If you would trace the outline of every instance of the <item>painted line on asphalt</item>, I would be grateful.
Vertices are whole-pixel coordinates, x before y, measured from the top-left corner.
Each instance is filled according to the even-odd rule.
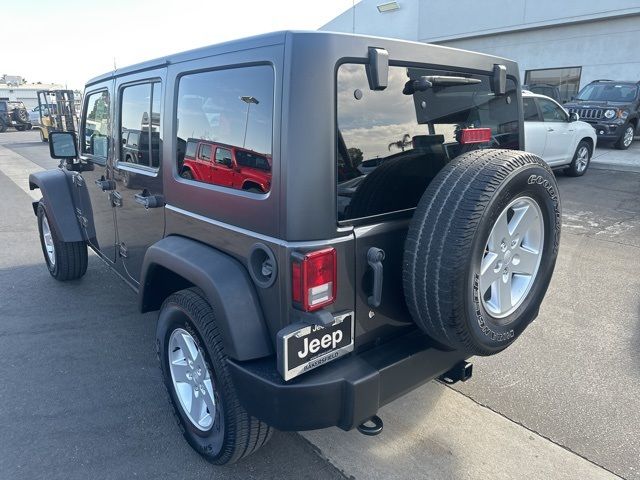
[[[5,175],[22,190],[30,196],[35,202],[41,198],[41,194],[39,190],[30,190],[29,185],[28,178],[31,173],[41,172],[45,169],[19,154],[12,151],[0,145],[0,171]]]

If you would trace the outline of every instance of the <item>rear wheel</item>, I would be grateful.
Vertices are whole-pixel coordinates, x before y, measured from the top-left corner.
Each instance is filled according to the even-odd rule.
[[[625,128],[622,134],[618,140],[615,144],[616,149],[627,150],[631,145],[633,141],[635,133],[635,126],[632,124],[628,124]]]
[[[166,299],[160,311],[157,327],[157,349],[166,388],[179,425],[185,438],[192,447],[209,461],[219,465],[232,463],[256,451],[268,441],[273,430],[267,425],[249,415],[240,404],[229,373],[218,327],[211,307],[200,290],[193,288],[176,292]]]
[[[192,180],[193,178],[193,176],[190,170],[187,169],[182,172],[180,176],[185,179]]]
[[[567,175],[575,177],[582,176],[587,171],[592,154],[592,150],[590,144],[586,141],[582,140],[579,143],[574,154],[571,164],[564,170]]]
[[[15,128],[17,131],[24,131],[26,128],[26,126],[24,125],[16,125]]]
[[[37,211],[38,224],[42,249],[47,267],[51,276],[60,281],[74,280],[82,277],[86,272],[88,259],[87,250],[87,246],[84,241],[78,242],[65,242],[61,240],[54,227],[49,220],[44,203],[40,201]]]
[[[549,167],[536,156],[524,152],[503,150],[480,150],[461,155],[445,167],[431,183],[422,197],[411,222],[406,242],[403,269],[404,290],[408,306],[414,320],[424,331],[441,344],[477,355],[491,355],[509,346],[536,316],[552,275],[557,255],[560,232],[560,207],[555,178]]]

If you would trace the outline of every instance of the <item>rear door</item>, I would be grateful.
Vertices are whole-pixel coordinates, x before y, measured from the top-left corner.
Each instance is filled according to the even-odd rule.
[[[114,204],[117,226],[117,245],[118,255],[123,259],[120,263],[121,273],[127,277],[135,284],[139,281],[144,254],[149,246],[162,238],[164,234],[164,203],[160,147],[163,136],[161,119],[162,115],[163,85],[165,70],[161,69],[136,75],[119,78],[116,84],[117,96],[117,116],[115,131],[118,148],[115,153],[114,171],[116,180],[116,187]],[[138,139],[135,155],[131,155],[125,144],[128,132],[135,132]]]
[[[364,64],[343,64],[338,68],[337,143],[337,203],[339,226],[352,226],[355,239],[355,282],[356,348],[374,344],[382,338],[400,334],[414,327],[405,303],[402,276],[404,245],[412,214],[426,188],[436,175],[453,157],[471,149],[486,147],[520,148],[521,119],[515,82],[509,79],[507,96],[496,96],[491,92],[489,76],[424,68],[390,66],[387,89],[380,91],[369,90]],[[479,83],[439,87],[407,95],[402,93],[406,83],[421,76],[461,76],[477,78]],[[491,128],[491,141],[481,144],[460,144],[461,129]],[[374,256],[384,252],[381,298],[376,299]],[[378,164],[374,169],[361,170],[362,161]]]

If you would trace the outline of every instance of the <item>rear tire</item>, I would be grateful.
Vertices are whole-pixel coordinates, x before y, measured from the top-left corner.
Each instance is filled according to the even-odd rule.
[[[584,175],[588,169],[593,152],[590,144],[587,141],[583,140],[578,144],[571,163],[564,171],[568,176],[577,177]]]
[[[37,214],[40,239],[46,265],[52,277],[60,281],[65,281],[79,279],[86,273],[88,260],[88,255],[86,242],[65,242],[61,240],[59,235],[54,226],[49,220],[44,203],[40,200],[37,210]]]
[[[271,437],[273,429],[250,415],[240,404],[228,368],[220,334],[213,311],[200,289],[192,288],[174,293],[164,301],[160,311],[156,333],[157,350],[164,381],[176,419],[187,442],[209,462],[219,465],[233,463],[261,448]],[[188,353],[183,355],[184,349],[179,345],[184,340]],[[199,385],[205,391],[200,395],[194,385]],[[195,403],[199,398],[204,405],[203,410]],[[193,406],[199,414],[194,417]]]
[[[189,180],[193,180],[193,176],[190,170],[187,169],[182,172],[180,176],[185,179]]]
[[[406,301],[415,323],[437,342],[473,355],[492,355],[510,346],[536,316],[554,270],[560,235],[560,205],[555,178],[549,167],[538,157],[524,152],[507,150],[480,150],[464,154],[449,163],[436,177],[426,190],[413,216],[406,241],[403,268],[403,282]],[[525,266],[530,266],[531,276],[523,275]]]
[[[16,125],[15,128],[17,131],[24,131],[26,128],[26,126],[24,125]]]

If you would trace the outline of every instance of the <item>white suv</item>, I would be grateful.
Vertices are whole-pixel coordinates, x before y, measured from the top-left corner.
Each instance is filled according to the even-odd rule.
[[[522,92],[525,127],[525,144],[526,150],[539,156],[553,168],[566,166],[565,171],[569,176],[581,176],[586,172],[597,143],[597,137],[596,132],[591,125],[578,119],[577,115],[571,115],[558,103],[552,98],[527,91]]]

